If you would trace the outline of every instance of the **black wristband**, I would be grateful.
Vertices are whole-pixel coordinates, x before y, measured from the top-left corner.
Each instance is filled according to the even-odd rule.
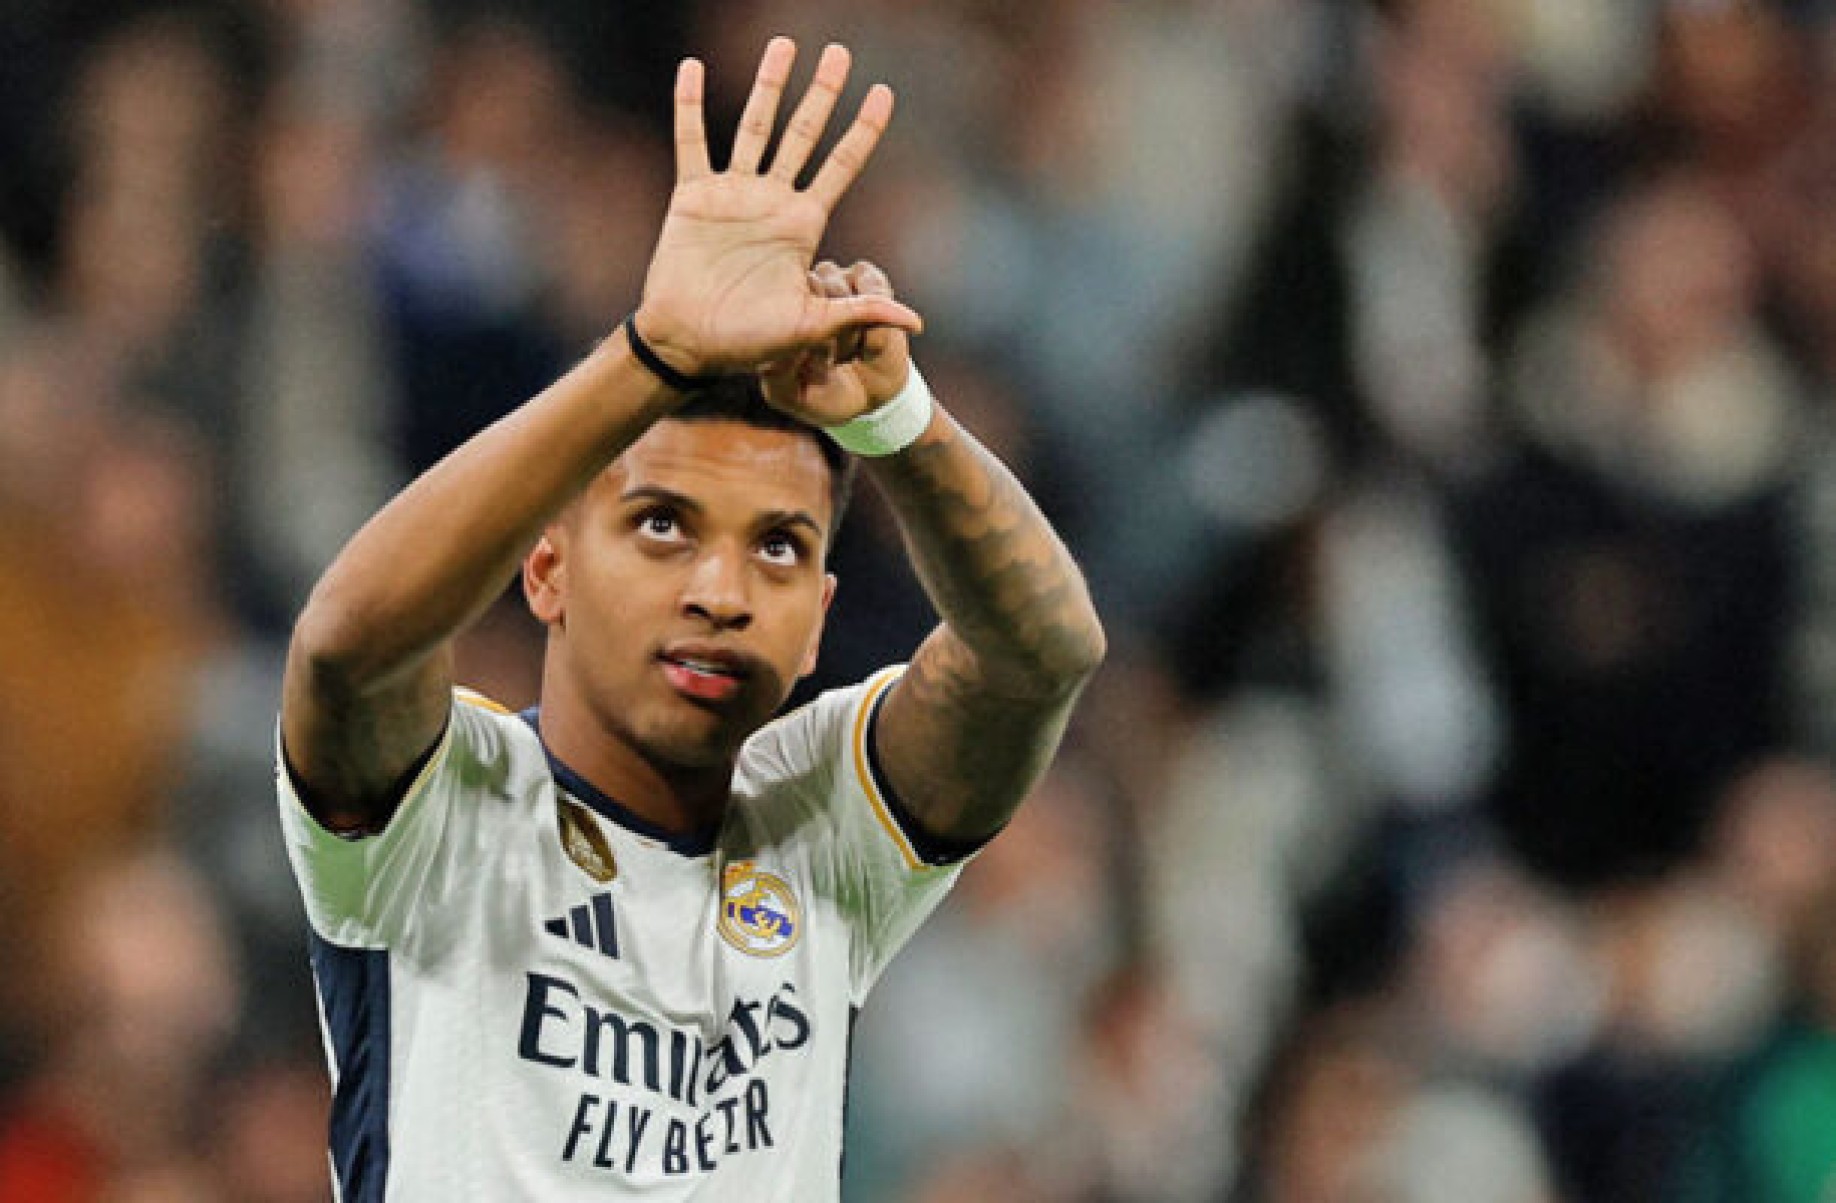
[[[622,323],[631,351],[647,369],[667,386],[679,392],[690,392],[714,382],[718,376],[691,376],[678,371],[661,358],[643,339],[635,324],[635,311]]]

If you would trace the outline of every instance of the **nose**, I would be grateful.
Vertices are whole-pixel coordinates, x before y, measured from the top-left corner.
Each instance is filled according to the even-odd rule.
[[[752,619],[743,555],[719,550],[699,557],[693,567],[683,591],[682,603],[685,614],[707,622],[718,630],[744,631]]]

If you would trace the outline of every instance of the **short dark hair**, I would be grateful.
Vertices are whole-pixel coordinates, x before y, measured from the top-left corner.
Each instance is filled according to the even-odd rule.
[[[664,419],[686,422],[709,421],[731,421],[762,429],[806,435],[816,443],[830,471],[832,518],[828,541],[831,549],[850,500],[858,464],[854,458],[819,429],[768,404],[759,380],[754,374],[725,376],[690,393],[684,402]]]

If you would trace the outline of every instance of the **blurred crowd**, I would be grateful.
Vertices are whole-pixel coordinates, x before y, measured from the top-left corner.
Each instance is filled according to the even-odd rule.
[[[520,0],[9,0],[0,11],[0,863],[0,1203],[317,1203],[326,1199],[325,1093],[299,906],[272,816],[273,711],[289,619],[340,542],[401,483],[563,370],[633,305],[672,178],[665,105],[677,56],[709,60],[713,135],[730,128],[767,35],[842,41],[901,97],[893,135],[838,216],[826,253],[878,261],[930,323],[919,353],[938,395],[1026,478],[1086,565],[1116,646],[1047,781],[890,971],[856,1030],[846,1198],[901,1203],[1812,1203],[1836,1193],[1836,4],[1823,0]],[[906,656],[932,620],[878,499],[863,495],[834,555],[841,585],[816,689]],[[510,593],[463,644],[461,678],[512,706],[534,700],[540,633]]]

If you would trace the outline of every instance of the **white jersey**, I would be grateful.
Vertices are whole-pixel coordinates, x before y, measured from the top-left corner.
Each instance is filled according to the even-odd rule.
[[[303,809],[283,763],[278,777],[282,822],[312,930],[312,956],[334,1089],[330,1144],[337,1188],[344,1203],[643,1199],[743,1203],[814,1203],[837,1199],[851,1018],[884,966],[956,879],[960,852],[916,844],[874,769],[869,729],[897,669],[819,699],[757,732],[743,747],[725,820],[714,838],[697,846],[650,828],[549,757],[530,721],[460,691],[441,742],[382,833],[352,840],[326,832]]]

